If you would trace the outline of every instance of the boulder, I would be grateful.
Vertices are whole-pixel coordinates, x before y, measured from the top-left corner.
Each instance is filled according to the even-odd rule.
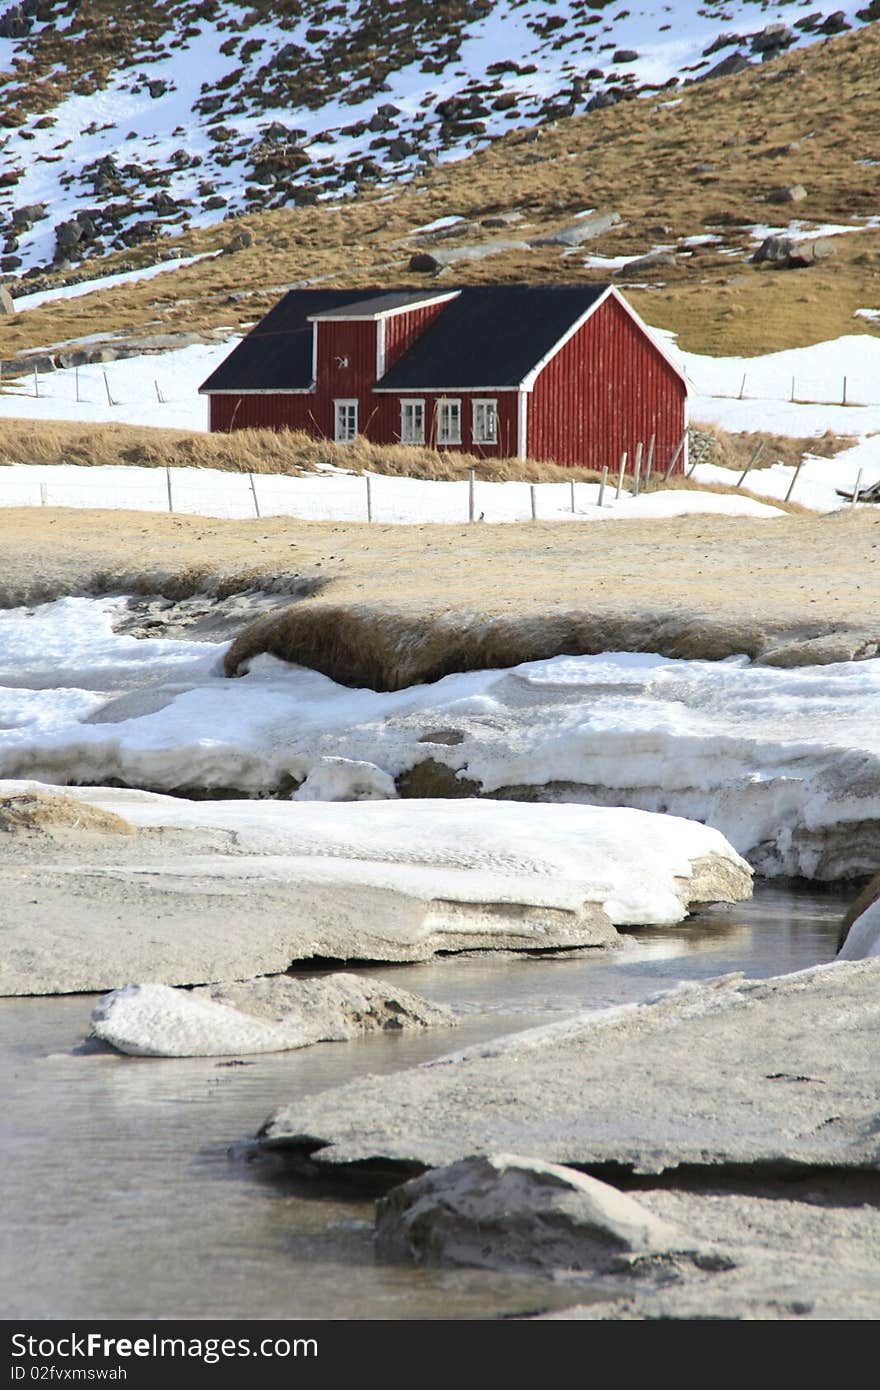
[[[747,57],[742,53],[738,51],[728,55],[707,71],[697,77],[697,82],[725,76],[735,75],[753,66]]]
[[[223,254],[233,254],[251,246],[253,242],[253,235],[248,229],[244,228],[236,233],[230,240],[223,249]]]
[[[751,258],[754,264],[768,264],[778,268],[804,268],[826,259],[834,254],[836,248],[831,238],[820,238],[800,240],[782,236],[772,236],[764,239]]]
[[[324,979],[298,980],[283,975],[183,991],[159,983],[133,984],[113,991],[100,1000],[92,1014],[92,1035],[127,1054],[142,1056],[218,1056],[291,1050],[323,1041],[345,1041],[372,1031],[454,1026],[452,1011],[384,983],[347,974],[336,974]]]
[[[613,272],[614,276],[627,276],[631,274],[675,265],[677,260],[675,253],[668,251],[654,251],[637,258],[627,263]]]
[[[555,231],[530,240],[529,245],[535,247],[559,245],[565,247],[577,247],[587,241],[602,235],[613,227],[621,223],[621,215],[616,212],[591,214]]]
[[[512,1154],[492,1153],[471,1155],[402,1184],[378,1202],[376,1213],[376,1253],[382,1258],[422,1264],[590,1272],[626,1271],[636,1266],[642,1274],[654,1259],[667,1268],[672,1257],[705,1255],[685,1233],[611,1185],[564,1166]]]
[[[762,54],[780,52],[796,41],[796,34],[785,23],[778,22],[769,24],[761,31],[751,36],[751,48],[753,52]]]
[[[8,289],[4,285],[0,285],[0,316],[5,316],[12,315],[16,312],[14,300]]]
[[[408,267],[410,271],[437,273],[458,261],[480,260],[505,251],[523,249],[527,243],[506,239],[496,239],[477,245],[458,245],[448,248],[417,251],[411,256]]]
[[[34,204],[19,207],[14,209],[11,215],[12,225],[17,228],[26,229],[30,227],[37,221],[47,217],[47,209],[45,204]]]
[[[804,201],[807,197],[807,191],[803,185],[798,183],[790,186],[782,186],[772,189],[767,196],[769,202],[775,204],[789,204]]]

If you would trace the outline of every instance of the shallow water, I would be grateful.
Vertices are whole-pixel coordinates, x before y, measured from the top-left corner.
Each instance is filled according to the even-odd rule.
[[[380,1036],[257,1058],[242,1066],[212,1059],[139,1059],[77,1049],[87,1031],[93,996],[0,1000],[0,1133],[2,1137],[0,1303],[5,1317],[476,1318],[585,1301],[581,1292],[530,1278],[479,1272],[417,1270],[374,1263],[370,1233],[372,1202],[358,1194],[339,1195],[290,1180],[275,1157],[257,1154],[248,1142],[272,1109],[360,1074],[395,1070],[477,1041],[582,1010],[642,999],[681,980],[705,978],[737,970],[759,977],[801,969],[834,957],[838,921],[849,894],[760,885],[752,904],[709,909],[680,927],[635,932],[613,953],[581,951],[558,956],[451,957],[413,966],[367,968],[357,973],[387,978],[459,1010],[460,1027],[418,1035]]]

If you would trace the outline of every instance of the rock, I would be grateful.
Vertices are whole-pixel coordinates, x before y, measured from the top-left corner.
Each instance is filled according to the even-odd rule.
[[[768,201],[774,204],[788,204],[804,201],[807,197],[807,191],[801,183],[796,185],[784,186],[775,188],[767,195]]]
[[[14,300],[8,289],[4,285],[0,285],[0,316],[7,316],[12,315],[16,312]]]
[[[616,64],[628,64],[633,63],[639,60],[640,54],[635,50],[618,49],[613,53],[612,62]]]
[[[829,35],[839,34],[848,30],[852,27],[847,20],[845,12],[841,10],[832,13],[826,17],[818,27],[819,32]]]
[[[260,1133],[265,1143],[328,1168],[367,1163],[435,1167],[504,1145],[547,1162],[594,1168],[605,1164],[646,1175],[688,1166],[710,1174],[729,1165],[779,1171],[876,1169],[876,1027],[880,958],[820,966],[775,978],[745,981],[739,974],[682,986],[641,1005],[622,1005],[480,1044],[429,1065],[357,1081],[303,1098],[272,1115]]]
[[[711,68],[697,77],[696,81],[704,81],[720,77],[735,75],[753,66],[743,53],[737,51],[721,60]]]
[[[780,52],[796,41],[796,34],[782,22],[768,24],[762,31],[751,36],[751,48],[753,52],[763,54],[769,52],[773,53]]]
[[[56,224],[55,232],[58,251],[66,251],[74,247],[83,239],[84,233],[81,224],[75,218]]]
[[[566,247],[577,247],[587,241],[602,235],[613,227],[621,223],[621,215],[615,212],[600,214],[592,214],[556,231],[530,240],[529,245],[535,247],[558,245]]]
[[[223,249],[223,254],[233,254],[249,247],[253,244],[253,235],[248,229],[243,228],[233,236]]]
[[[334,802],[394,799],[398,794],[393,777],[372,763],[338,757],[323,757],[314,765],[301,785],[291,798],[297,801],[329,801]]]
[[[842,920],[839,942],[839,959],[854,960],[880,955],[880,875],[876,875],[857,897]]]
[[[523,249],[527,243],[506,239],[496,239],[477,245],[458,245],[448,248],[417,251],[410,258],[408,269],[414,271],[436,273],[459,261],[480,260],[505,251]]]
[[[804,268],[833,255],[836,249],[833,240],[829,238],[822,238],[799,240],[782,236],[772,236],[764,239],[752,256],[752,261],[757,264],[765,263],[781,268]]]
[[[92,1012],[92,1035],[132,1056],[218,1056],[291,1050],[323,1041],[345,1041],[371,1031],[454,1026],[452,1011],[381,982],[340,973],[325,979],[299,980],[282,976],[185,991],[154,983],[126,986],[105,996]]]
[[[871,22],[880,18],[880,0],[870,0],[870,3],[864,8],[856,11],[857,17],[866,23]]]
[[[692,1238],[614,1187],[570,1168],[512,1154],[493,1153],[472,1155],[407,1182],[376,1203],[376,1251],[381,1258],[419,1264],[589,1272],[623,1272],[636,1266],[641,1275],[659,1258],[668,1275],[672,1257],[701,1254]]]
[[[668,251],[654,251],[626,263],[627,264],[613,271],[614,276],[624,276],[649,270],[676,265],[677,259],[675,253]]]
[[[35,204],[22,206],[14,209],[11,215],[11,222],[14,227],[25,229],[29,228],[36,222],[47,217],[47,208],[45,204]]]

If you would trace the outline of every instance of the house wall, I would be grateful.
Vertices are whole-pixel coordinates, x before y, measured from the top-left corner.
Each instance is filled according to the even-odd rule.
[[[500,392],[488,390],[470,393],[463,391],[443,393],[414,390],[410,392],[374,395],[371,410],[375,411],[368,437],[375,442],[396,443],[400,441],[401,401],[408,399],[423,399],[425,403],[426,444],[431,447],[440,447],[441,451],[468,452],[483,457],[500,457],[515,456],[517,451],[517,391]],[[494,445],[472,443],[472,398],[496,400],[498,416],[498,443]],[[461,400],[462,443],[457,446],[436,444],[438,402],[445,398]]]
[[[654,467],[665,469],[686,426],[686,390],[682,380],[631,316],[612,296],[605,300],[541,371],[528,398],[526,451],[530,458],[554,461],[563,465],[618,470],[622,450],[628,452],[628,469],[632,468],[637,442],[642,441],[646,452],[652,433],[655,437]],[[685,457],[679,457],[674,473],[684,471]]]
[[[385,367],[387,372],[436,317],[449,301],[420,306],[408,311],[389,315],[385,320]]]

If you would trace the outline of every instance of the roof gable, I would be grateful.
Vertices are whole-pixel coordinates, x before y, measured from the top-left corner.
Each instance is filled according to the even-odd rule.
[[[445,390],[516,387],[570,329],[596,304],[609,288],[603,284],[547,285],[513,284],[463,287],[457,297],[449,302],[377,385],[380,390]]]
[[[313,315],[372,300],[385,293],[376,286],[360,290],[308,289],[290,290],[248,334],[201,386],[201,391],[262,391],[307,390],[312,382]]]

